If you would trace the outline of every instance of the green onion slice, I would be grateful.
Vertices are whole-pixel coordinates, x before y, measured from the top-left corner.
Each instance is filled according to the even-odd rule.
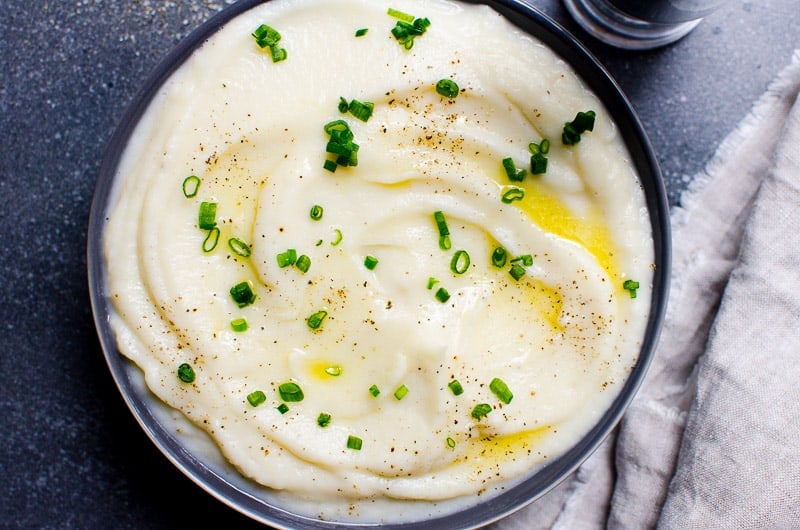
[[[217,246],[220,235],[220,229],[216,226],[209,230],[206,237],[203,242],[202,247],[203,252],[208,253],[214,250]]]
[[[433,277],[429,277],[427,284],[427,288],[428,290],[432,290],[433,286],[440,281]]]
[[[355,31],[355,37],[361,37],[367,34],[368,30],[368,28],[361,28]]]
[[[542,153],[536,153],[531,156],[530,162],[531,164],[531,174],[538,175],[546,173],[548,164],[548,160]]]
[[[640,285],[637,281],[631,279],[627,279],[623,284],[623,288],[629,292],[631,298],[636,298],[637,294],[637,290]]]
[[[297,258],[295,263],[295,267],[303,273],[307,273],[309,269],[311,264],[311,260],[307,255],[303,254]]]
[[[470,258],[468,253],[464,250],[457,250],[454,254],[450,264],[450,268],[453,273],[461,275],[465,273],[468,269],[470,265]]]
[[[231,297],[237,304],[241,308],[252,304],[255,300],[256,296],[249,281],[243,281],[233,286],[230,290]]]
[[[526,169],[517,169],[513,158],[508,157],[502,160],[502,165],[509,180],[518,182],[524,180],[526,173]]]
[[[393,395],[398,400],[402,400],[408,393],[408,388],[403,384],[396,389]]]
[[[281,39],[281,36],[279,32],[273,28],[265,24],[262,24],[256,28],[252,34],[260,48],[262,48],[275,46]]]
[[[276,256],[277,263],[280,268],[284,268],[288,266],[294,265],[297,259],[297,254],[295,249],[290,248]]]
[[[182,189],[183,193],[186,198],[192,198],[196,196],[198,192],[201,183],[201,179],[195,175],[191,175],[185,179],[182,184]]]
[[[449,292],[446,289],[442,287],[437,290],[435,294],[435,298],[441,303],[445,303],[449,300],[450,296]]]
[[[501,200],[503,203],[508,204],[513,203],[511,202],[522,200],[526,194],[522,188],[514,187],[513,186],[507,188],[502,195]]]
[[[447,437],[446,440],[446,444],[448,447],[448,448],[452,449],[455,447],[456,443],[454,439],[450,437]]]
[[[462,394],[464,391],[462,386],[460,382],[459,381],[454,379],[448,383],[448,386],[453,394],[453,395],[457,396]]]
[[[524,267],[518,263],[514,263],[510,269],[509,274],[513,277],[515,281],[519,281],[526,273]]]
[[[216,217],[217,203],[203,201],[200,205],[198,217],[198,226],[200,229],[209,230],[216,226]]]
[[[372,384],[374,385],[371,385],[369,389],[368,388],[370,394],[374,397],[377,397],[380,393],[380,391],[376,384]]]
[[[516,257],[511,260],[511,263],[523,262],[521,264],[527,267],[532,266],[533,262],[533,257],[529,254],[525,254]]]
[[[343,97],[340,97],[338,105],[338,109],[340,113],[344,113],[343,114],[347,112],[349,108],[349,104],[347,100]]]
[[[177,370],[177,376],[179,380],[185,383],[190,383],[194,382],[196,377],[195,372],[191,365],[187,363],[182,363]]]
[[[578,112],[575,118],[570,122],[565,123],[562,132],[562,143],[566,145],[573,145],[581,141],[581,135],[585,132],[593,130],[596,116],[595,112],[591,110],[583,112]]]
[[[314,313],[307,318],[307,325],[310,329],[315,330],[320,328],[328,313],[324,310],[321,310]]]
[[[365,257],[364,264],[366,268],[373,271],[378,263],[378,259],[373,256],[369,255]]]
[[[338,229],[334,229],[334,231],[336,235],[335,239],[331,243],[332,246],[336,246],[340,244],[343,238],[343,235],[340,229],[336,228]]]
[[[435,86],[436,92],[440,95],[451,99],[457,97],[459,93],[459,88],[456,82],[450,79],[442,79],[437,82]]]
[[[260,390],[255,390],[246,396],[247,401],[249,402],[251,406],[256,407],[266,401],[266,396],[264,392]]]
[[[494,395],[498,397],[503,403],[508,404],[510,403],[513,397],[513,394],[508,387],[505,382],[498,378],[493,378],[490,384],[490,389]]]
[[[366,122],[372,115],[374,108],[374,103],[370,102],[363,102],[353,99],[349,104],[349,112],[355,117],[361,121]]]
[[[311,219],[317,221],[321,219],[323,215],[324,211],[323,207],[317,204],[315,204],[310,210],[309,214]]]
[[[474,419],[479,420],[483,417],[487,416],[492,410],[491,405],[485,403],[481,403],[476,405],[472,410],[471,415]]]
[[[289,408],[285,403],[281,403],[278,407],[276,407],[278,411],[282,414],[285,414],[287,411],[288,413]]]
[[[283,48],[276,46],[271,46],[270,49],[273,62],[276,63],[287,59],[288,54],[285,48]]]
[[[329,425],[331,421],[331,415],[327,413],[323,412],[321,412],[318,416],[317,421],[318,425],[323,428]]]
[[[305,398],[302,390],[299,385],[293,382],[286,382],[279,385],[278,391],[282,400],[286,402],[300,402]]]
[[[386,13],[390,16],[409,23],[413,22],[414,16],[395,9],[390,7]]]
[[[323,168],[331,172],[335,172],[338,166],[338,165],[335,161],[331,160],[325,160],[324,165],[323,163]]]
[[[501,246],[499,246],[494,249],[492,253],[491,258],[492,263],[495,267],[500,268],[504,267],[507,261],[507,251]]]
[[[361,450],[363,444],[362,439],[353,435],[349,435],[345,446],[349,449],[357,450]]]
[[[232,329],[237,332],[242,332],[248,330],[248,324],[245,318],[235,318],[230,323]]]
[[[252,254],[249,245],[242,240],[238,238],[233,237],[228,240],[228,245],[232,252],[242,257],[248,257]]]
[[[438,231],[440,236],[445,236],[450,234],[446,221],[445,217],[442,211],[435,211],[434,214],[434,219],[436,223]]]

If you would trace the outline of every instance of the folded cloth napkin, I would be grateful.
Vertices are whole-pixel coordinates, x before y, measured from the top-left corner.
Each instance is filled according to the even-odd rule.
[[[490,527],[494,530],[629,528],[800,528],[800,100],[800,50],[796,50],[791,61],[732,134],[724,140],[706,169],[698,176],[671,215],[673,235],[673,268],[666,320],[648,376],[616,430],[572,476],[530,506]]]

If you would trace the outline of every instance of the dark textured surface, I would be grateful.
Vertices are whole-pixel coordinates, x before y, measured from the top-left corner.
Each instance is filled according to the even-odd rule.
[[[4,229],[0,255],[2,346],[0,358],[0,413],[3,427],[0,443],[0,528],[183,528],[203,522],[241,528],[258,526],[210,497],[186,478],[153,447],[124,404],[110,376],[98,344],[89,307],[85,263],[86,230],[93,187],[104,147],[129,101],[164,54],[197,25],[224,7],[227,2],[3,0],[0,4],[0,186],[0,224]],[[532,1],[576,34],[610,70],[630,98],[652,140],[666,179],[671,205],[675,205],[692,176],[704,167],[723,137],[731,131],[800,44],[800,11],[792,0],[730,1],[682,41],[668,48],[646,52],[619,52],[593,41],[577,29],[557,0]]]

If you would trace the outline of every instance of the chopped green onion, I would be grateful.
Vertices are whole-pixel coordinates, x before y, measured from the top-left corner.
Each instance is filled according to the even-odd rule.
[[[531,164],[531,174],[537,175],[546,173],[548,163],[548,159],[544,155],[540,153],[536,153],[531,156],[530,162]]]
[[[285,414],[287,411],[288,413],[289,408],[285,403],[281,403],[278,407],[276,407],[278,411],[282,414]]]
[[[410,15],[398,12],[401,16],[392,15],[399,19],[391,32],[395,38],[405,49],[410,50],[413,46],[415,37],[419,36],[424,34],[431,23],[429,19],[425,18],[414,18]]]
[[[196,376],[194,371],[191,365],[187,363],[182,363],[177,370],[177,376],[179,380],[185,383],[190,383],[194,382]]]
[[[522,188],[514,187],[510,187],[502,194],[501,201],[506,204],[509,204],[515,201],[522,200],[526,194]]]
[[[539,146],[539,152],[544,155],[548,154],[549,152],[551,143],[549,139],[545,138],[543,138],[540,143]]]
[[[242,332],[248,330],[248,325],[246,319],[242,318],[235,318],[230,323],[232,329],[237,332]]]
[[[240,308],[244,307],[251,304],[255,301],[256,296],[252,289],[250,282],[244,281],[237,284],[230,289],[231,296]]]
[[[440,95],[451,99],[457,97],[459,93],[459,88],[456,82],[450,79],[442,79],[437,82],[435,86],[436,92]]]
[[[220,234],[220,229],[216,226],[209,230],[205,239],[203,242],[202,247],[203,252],[208,253],[214,250],[217,246]]]
[[[343,238],[343,235],[340,229],[336,228],[338,229],[334,229],[335,235],[336,233],[336,238],[331,243],[332,246],[336,246],[340,244]]]
[[[327,413],[323,412],[318,415],[317,422],[319,426],[324,428],[325,427],[329,425],[331,421],[331,415]]]
[[[338,105],[338,109],[340,113],[345,113],[347,112],[349,108],[349,104],[347,100],[343,97],[340,97],[340,99]]]
[[[335,172],[338,166],[336,162],[332,160],[328,160],[326,159],[323,165],[323,168],[331,172]]]
[[[365,257],[364,264],[366,268],[373,271],[378,263],[378,259],[373,256],[369,255]]]
[[[449,235],[450,233],[447,225],[446,220],[442,211],[435,211],[434,214],[434,219],[436,223],[439,234],[441,236]]]
[[[233,237],[228,240],[228,245],[232,252],[242,257],[248,257],[252,254],[249,245],[242,240],[238,238]]]
[[[323,127],[324,132],[329,135],[333,134],[335,132],[343,133],[349,130],[349,125],[343,120],[333,120],[333,121],[326,123]]]
[[[311,260],[307,255],[303,254],[297,258],[295,263],[295,267],[304,273],[307,273],[309,269],[311,264]]]
[[[387,12],[388,15],[406,22],[413,22],[414,16],[395,9],[390,7]]]
[[[307,318],[307,324],[310,329],[315,330],[319,329],[327,316],[327,311],[321,310],[314,313]]]
[[[280,48],[277,46],[272,46],[270,49],[273,62],[276,63],[284,60],[287,58],[288,54],[285,48]]]
[[[266,396],[264,392],[260,390],[256,390],[246,396],[247,401],[249,402],[251,406],[256,407],[266,401]]]
[[[427,284],[427,289],[430,290],[431,290],[436,283],[438,283],[438,281],[437,279],[433,277],[429,277]]]
[[[342,371],[342,370],[341,366],[337,365],[332,365],[334,366],[330,366],[325,369],[325,373],[334,377],[337,377],[341,375]]]
[[[321,219],[323,215],[324,210],[322,206],[318,205],[315,204],[311,209],[309,214],[311,219],[317,221]]]
[[[510,269],[509,274],[513,277],[515,281],[519,281],[526,273],[525,268],[518,263],[514,263]]]
[[[281,37],[280,33],[273,28],[265,24],[260,24],[252,34],[260,48],[262,48],[275,46],[280,41]]]
[[[277,254],[276,259],[279,267],[284,268],[288,266],[294,265],[297,259],[296,250],[290,248],[284,252]]]
[[[631,279],[627,279],[623,284],[623,288],[629,292],[631,298],[636,298],[638,292],[636,292],[640,285],[639,282],[635,281]]]
[[[525,169],[521,169],[517,170],[515,163],[513,159],[509,157],[502,160],[502,164],[506,174],[510,181],[522,181],[527,173]]]
[[[522,265],[527,266],[525,267],[532,266],[533,262],[533,257],[529,254],[525,254],[516,257],[511,260],[511,264],[512,263],[522,262]]]
[[[501,246],[497,246],[493,251],[491,256],[491,260],[493,265],[498,268],[502,268],[506,264],[507,260],[507,251]]]
[[[293,382],[286,382],[279,385],[278,391],[282,400],[286,402],[300,402],[305,398],[302,390],[299,385]]]
[[[447,225],[445,217],[442,211],[435,211],[434,214],[434,219],[436,223],[439,234],[439,247],[443,250],[449,250],[451,247],[451,242],[449,236],[450,233]]]
[[[393,393],[394,397],[398,400],[401,400],[406,396],[408,392],[408,388],[403,384],[395,390],[394,395]]]
[[[483,417],[487,416],[492,410],[491,405],[484,403],[475,405],[470,415],[477,420],[479,420]]]
[[[357,166],[358,162],[357,157],[359,146],[353,142],[354,136],[347,123],[343,120],[335,120],[327,123],[323,126],[324,132],[331,137],[326,145],[326,152],[337,155],[335,162],[329,160],[324,164],[324,168],[330,171],[335,171],[333,164],[344,166]]]
[[[450,264],[450,268],[453,273],[461,275],[465,273],[468,269],[470,265],[470,258],[468,253],[464,250],[458,250],[454,254]]]
[[[355,37],[361,37],[367,34],[368,30],[368,28],[361,28],[355,31]]]
[[[323,244],[323,240],[321,239],[319,239],[315,245],[316,246],[318,247],[322,245]]]
[[[368,121],[372,114],[374,109],[374,103],[370,102],[361,102],[357,100],[353,99],[349,104],[349,112],[355,117],[361,121],[366,122]]]
[[[445,288],[439,288],[435,294],[435,298],[442,303],[444,303],[448,301],[450,297],[450,295],[448,292]]]
[[[562,143],[566,145],[573,145],[581,141],[581,136],[584,132],[593,131],[596,114],[594,111],[590,110],[585,112],[578,112],[574,120],[570,122],[565,123],[562,133]]]
[[[357,450],[361,450],[362,446],[362,439],[353,435],[349,435],[347,440],[346,447],[349,449]]]
[[[200,178],[195,175],[191,175],[183,181],[182,186],[183,193],[186,198],[192,198],[196,196],[201,182]]]
[[[461,395],[464,391],[462,386],[458,380],[453,380],[448,383],[448,386],[452,392],[455,396]]]
[[[374,385],[371,385],[369,389],[368,388],[370,394],[374,397],[377,397],[380,393],[380,391],[376,384],[372,384]]]
[[[200,229],[209,230],[216,226],[216,215],[217,203],[203,201],[200,205],[198,217],[198,226]]]
[[[446,439],[446,443],[448,447],[448,448],[452,449],[455,447],[456,443],[454,439],[450,437],[447,437]]]
[[[509,404],[514,396],[508,387],[505,382],[498,378],[493,378],[490,384],[490,389],[494,395],[498,397],[504,404]]]

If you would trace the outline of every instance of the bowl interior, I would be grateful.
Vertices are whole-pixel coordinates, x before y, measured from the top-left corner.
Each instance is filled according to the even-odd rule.
[[[424,521],[385,525],[386,528],[468,528],[480,526],[503,517],[538,498],[561,481],[588,457],[614,427],[641,383],[655,348],[666,305],[670,262],[669,217],[665,190],[654,152],[639,121],[622,91],[608,73],[584,47],[564,29],[523,0],[470,1],[470,3],[487,3],[515,25],[545,43],[566,61],[603,102],[616,122],[641,180],[650,214],[656,265],[649,318],[638,361],[615,401],[593,428],[569,451],[540,469],[533,475],[487,502],[479,502],[454,514]],[[135,417],[152,441],[175,466],[214,497],[254,519],[279,528],[332,528],[334,524],[300,516],[273,505],[265,499],[264,490],[243,478],[221,458],[217,461],[201,460],[165,426],[169,421],[170,410],[146,389],[141,372],[119,353],[109,321],[113,309],[105,295],[106,275],[102,246],[102,236],[116,168],[135,126],[159,88],[193,51],[226,22],[263,0],[243,0],[224,10],[197,29],[164,58],[126,112],[108,145],[99,173],[90,215],[87,256],[91,301],[98,334],[109,368],[122,395]]]

